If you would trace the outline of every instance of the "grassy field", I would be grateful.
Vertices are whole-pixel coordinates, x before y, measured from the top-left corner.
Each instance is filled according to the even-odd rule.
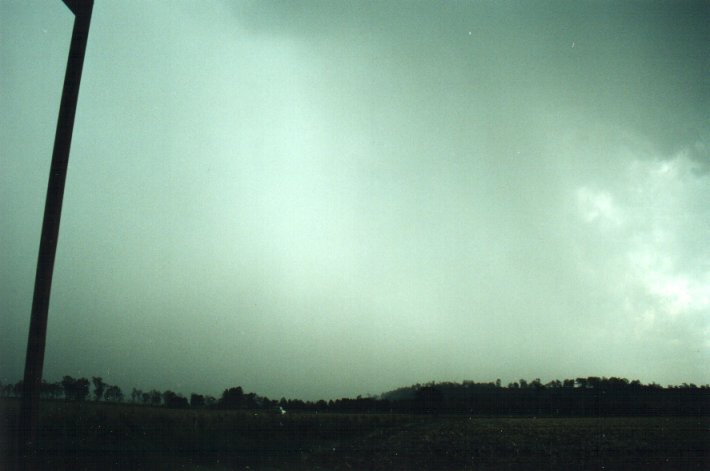
[[[260,469],[327,469],[338,470],[361,469],[449,469],[492,470],[575,469],[579,470],[652,469],[710,470],[709,418],[490,418],[459,416],[423,416],[376,414],[341,414],[289,413],[285,415],[252,411],[176,410],[111,404],[44,402],[41,418],[40,468],[55,470],[129,470],[177,469],[198,470]],[[1,432],[0,439],[5,469],[12,469],[13,439],[16,430],[18,403],[14,400],[5,400],[0,403]]]

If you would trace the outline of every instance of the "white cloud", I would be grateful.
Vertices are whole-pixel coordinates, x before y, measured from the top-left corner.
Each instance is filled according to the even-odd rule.
[[[701,206],[696,205],[697,199],[708,198],[705,190],[708,178],[694,171],[694,162],[683,152],[670,159],[635,160],[629,165],[624,184],[628,187],[623,210],[634,215],[633,224],[628,227],[623,243],[627,246],[625,286],[627,301],[624,309],[636,322],[634,330],[642,335],[658,335],[670,341],[680,340],[666,330],[690,329],[701,325],[701,332],[695,332],[694,336],[707,339],[708,323],[710,316],[710,255],[705,248],[705,242],[710,236],[710,228]],[[709,342],[700,340],[706,349]],[[685,345],[689,348],[701,346]]]
[[[584,325],[587,331],[599,330],[595,342],[588,341],[588,349],[617,362],[623,358],[620,368],[657,377],[682,377],[681,371],[693,371],[703,377],[702,359],[710,358],[710,252],[706,249],[710,236],[710,174],[699,171],[699,163],[687,150],[668,157],[662,156],[646,143],[621,135],[602,144],[585,147],[578,137],[571,134],[568,142],[563,141],[560,153],[571,155],[570,179],[575,185],[568,187],[574,216],[571,223],[573,252],[577,258],[577,274],[586,286],[593,303],[583,308],[591,320]]]
[[[577,192],[577,201],[579,210],[584,220],[589,223],[596,223],[600,225],[604,228],[611,226],[617,226],[622,224],[623,220],[622,213],[615,203],[611,194],[607,191],[596,191],[587,187],[582,187]]]

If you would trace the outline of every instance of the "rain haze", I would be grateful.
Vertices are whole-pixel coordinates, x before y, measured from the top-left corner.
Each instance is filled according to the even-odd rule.
[[[556,379],[584,376],[618,376],[663,384],[710,383],[710,89],[710,4],[703,2],[363,2],[95,1],[77,112],[50,305],[44,378],[55,381],[64,375],[97,376],[123,387],[217,394],[234,385],[265,396],[314,399],[376,394],[401,386],[430,381]],[[60,0],[24,2],[0,1],[0,381],[13,383],[22,377],[45,194],[73,16]]]

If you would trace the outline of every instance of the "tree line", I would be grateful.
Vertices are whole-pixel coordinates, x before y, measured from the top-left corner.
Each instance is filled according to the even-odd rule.
[[[68,401],[83,401],[90,399],[97,401],[103,400],[107,402],[123,402],[124,397],[121,389],[119,386],[106,383],[101,377],[92,377],[91,383],[87,378],[74,378],[71,376],[64,376],[61,381],[53,382],[42,381],[40,387],[40,397],[43,399],[64,399]],[[22,395],[23,385],[23,381],[21,380],[16,383],[3,385],[0,381],[0,397],[13,397],[20,398]],[[93,397],[90,393],[90,387],[93,382]]]
[[[671,415],[700,416],[710,414],[710,385],[684,384],[664,387],[655,383],[643,384],[639,381],[613,377],[582,377],[574,379],[553,380],[543,384],[538,378],[530,381],[522,379],[503,386],[500,381],[481,383],[472,381],[417,384],[393,390],[376,397],[362,397],[312,401],[282,398],[277,400],[244,391],[240,386],[225,389],[219,398],[207,395],[192,393],[189,398],[170,390],[165,391],[132,389],[130,397],[125,397],[120,387],[106,383],[101,377],[83,378],[64,376],[61,380],[53,383],[42,381],[40,395],[43,399],[74,401],[90,401],[114,403],[128,402],[136,405],[185,409],[265,410],[283,413],[288,410],[320,412],[457,414],[494,415],[530,415],[553,416]],[[20,398],[22,393],[22,380],[14,384],[0,385],[0,396]]]
[[[395,390],[381,395],[382,399],[391,401],[395,409],[405,412],[442,413],[462,413],[484,415],[582,416],[656,416],[660,415],[701,416],[710,414],[710,385],[683,384],[678,386],[663,387],[655,383],[644,384],[637,380],[630,381],[624,378],[582,377],[576,379],[554,380],[543,384],[538,378],[531,381],[522,379],[502,387],[500,381],[484,383],[469,381],[458,383],[449,382],[420,384]]]

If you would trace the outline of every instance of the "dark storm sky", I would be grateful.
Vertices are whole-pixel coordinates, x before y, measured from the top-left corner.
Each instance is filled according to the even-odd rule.
[[[213,394],[234,385],[272,397],[328,398],[378,392],[417,382],[616,375],[663,383],[709,382],[710,338],[710,69],[710,14],[707,2],[178,2],[96,1],[73,140],[50,312],[45,377],[102,375],[111,384]],[[21,378],[45,191],[57,113],[73,18],[61,1],[0,1],[0,314],[0,381]]]

